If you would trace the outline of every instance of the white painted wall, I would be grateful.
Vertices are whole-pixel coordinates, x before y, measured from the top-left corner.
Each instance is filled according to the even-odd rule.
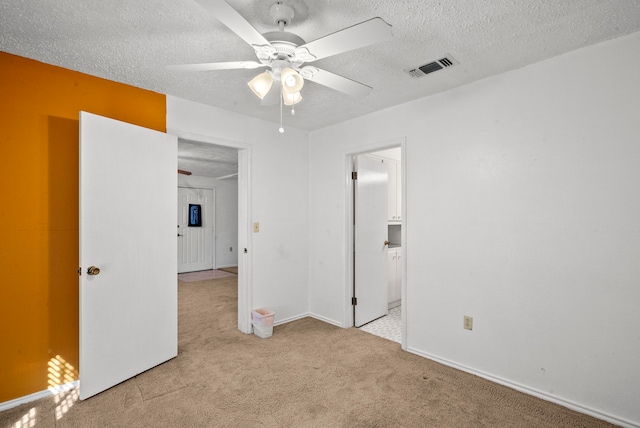
[[[308,133],[288,127],[283,135],[278,132],[279,125],[231,112],[173,97],[167,95],[167,128],[170,133],[186,132],[196,141],[198,135],[218,139],[217,145],[227,141],[237,142],[251,147],[251,222],[260,222],[260,232],[252,234],[249,249],[252,253],[252,299],[254,308],[265,307],[275,310],[277,323],[304,316],[308,314],[308,169]]]
[[[452,364],[553,400],[627,424],[640,425],[640,334],[637,328],[640,321],[640,89],[640,32],[629,36],[575,51],[525,68],[311,133],[309,154],[310,186],[310,312],[319,318],[342,325],[346,323],[344,300],[346,284],[345,223],[345,154],[380,141],[406,136],[407,209],[404,224],[408,236],[402,247],[407,257],[406,296],[408,350]],[[463,330],[463,315],[474,316],[474,331]]]
[[[198,188],[215,188],[215,258],[216,264],[215,268],[221,268],[234,266],[238,265],[238,180],[219,180],[209,177],[178,175],[178,186]]]

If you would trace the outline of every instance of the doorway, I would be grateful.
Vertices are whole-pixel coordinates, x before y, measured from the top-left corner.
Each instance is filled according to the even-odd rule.
[[[372,146],[360,152],[347,154],[348,172],[351,179],[353,170],[358,171],[356,180],[349,180],[348,201],[349,210],[347,223],[349,256],[348,269],[351,304],[349,309],[350,319],[348,325],[357,326],[364,331],[398,342],[406,350],[406,337],[405,328],[406,312],[404,303],[406,298],[405,283],[406,234],[405,215],[406,198],[402,197],[406,194],[404,159],[404,139],[399,139]],[[385,175],[386,194],[384,207],[376,209],[374,205],[359,206],[358,196],[359,186],[356,181],[362,177],[357,163],[363,158],[381,165]],[[379,217],[379,209],[383,210],[384,224],[380,227],[380,222],[376,220],[377,237],[380,228],[384,227],[385,248],[381,249],[380,243],[374,239],[372,256],[367,255],[357,246],[362,245],[358,235],[371,235],[371,217]],[[359,299],[363,292],[376,294],[373,300],[384,299],[384,314],[371,320],[359,315],[359,311],[368,312],[361,305],[368,305],[372,298],[368,297],[366,301]],[[372,263],[384,263],[385,270],[383,274]],[[358,216],[358,209],[365,210],[366,217],[363,222],[362,216]],[[376,272],[373,279],[365,276],[370,272]],[[384,251],[384,262],[382,261],[380,251]]]
[[[178,139],[178,169],[184,171],[179,176],[179,185],[183,187],[215,189],[216,225],[214,238],[215,268],[227,268],[238,267],[238,329],[244,333],[251,334],[251,309],[250,305],[252,293],[251,254],[250,248],[251,244],[250,223],[249,217],[251,196],[250,179],[250,170],[252,146],[248,144],[181,132],[176,132]]]

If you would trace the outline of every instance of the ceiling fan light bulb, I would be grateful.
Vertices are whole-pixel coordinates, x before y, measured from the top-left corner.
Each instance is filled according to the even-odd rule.
[[[287,87],[294,87],[296,83],[296,80],[294,76],[290,75],[288,76],[287,77],[285,83]]]
[[[289,94],[293,94],[299,92],[302,88],[304,84],[304,80],[300,74],[290,67],[286,67],[281,70],[281,80],[283,88],[283,91]]]
[[[261,99],[265,99],[264,98],[270,90],[273,84],[273,78],[267,72],[263,72],[252,79],[248,84],[248,85],[254,93],[257,96]]]

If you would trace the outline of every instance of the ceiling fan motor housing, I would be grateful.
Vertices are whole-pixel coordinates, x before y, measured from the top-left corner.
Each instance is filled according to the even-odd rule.
[[[281,31],[275,31],[273,32],[264,33],[263,36],[269,41],[271,49],[263,52],[257,49],[256,52],[258,58],[262,63],[273,66],[276,66],[275,61],[286,61],[286,66],[298,67],[304,62],[295,58],[295,49],[299,46],[304,45],[306,42],[300,37],[292,33]]]
[[[274,31],[265,33],[263,35],[270,43],[275,49],[277,54],[283,54],[288,56],[292,55],[296,47],[303,45],[306,43],[302,38],[292,33],[287,32],[283,31]]]

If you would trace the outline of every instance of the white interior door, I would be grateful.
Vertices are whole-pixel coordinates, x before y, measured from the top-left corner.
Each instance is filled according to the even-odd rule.
[[[213,269],[214,265],[214,236],[215,214],[214,189],[187,188],[179,187],[178,192],[178,273],[190,272]],[[190,225],[190,205],[201,205],[201,223],[199,227]]]
[[[177,138],[169,135],[81,111],[80,118],[80,264],[82,271],[80,281],[80,398],[85,399],[176,356],[177,352],[177,263],[176,250]],[[96,275],[88,275],[89,266],[97,266],[101,271]]]
[[[387,166],[380,161],[373,160],[362,155],[357,157],[357,180],[355,180],[355,223],[354,234],[355,250],[354,265],[355,279],[354,294],[357,299],[355,307],[354,322],[355,326],[359,327],[388,313],[387,244],[388,227],[387,214],[387,193],[388,189]]]

